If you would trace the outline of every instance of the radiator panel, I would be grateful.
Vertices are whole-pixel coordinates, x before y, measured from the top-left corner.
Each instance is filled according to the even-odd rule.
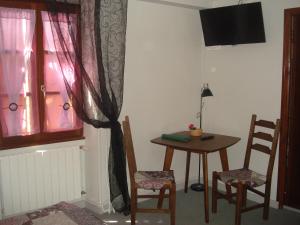
[[[3,216],[8,216],[44,207],[63,201],[71,201],[81,199],[81,178],[80,155],[80,151],[79,147],[65,147],[65,148],[45,150],[39,150],[28,153],[19,154],[10,156],[5,156],[0,158],[0,181],[1,179],[2,212]]]

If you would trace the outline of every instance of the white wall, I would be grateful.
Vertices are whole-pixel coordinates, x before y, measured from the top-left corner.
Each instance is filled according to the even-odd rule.
[[[201,49],[201,27],[199,14],[197,10],[135,0],[130,0],[128,6],[128,17],[126,55],[124,95],[124,101],[121,119],[126,115],[130,117],[133,135],[138,168],[146,170],[162,169],[164,157],[165,148],[152,144],[150,140],[164,133],[187,129],[189,122],[197,123],[196,114],[199,109]],[[185,154],[176,151],[172,167],[175,171],[177,183],[183,183],[185,168]],[[197,165],[192,161],[191,177],[197,178]]]
[[[246,142],[252,113],[256,113],[261,118],[274,120],[280,117],[281,89],[282,65],[283,37],[283,16],[285,8],[300,7],[300,0],[262,0],[262,5],[266,36],[266,43],[238,45],[236,46],[226,46],[215,48],[203,47],[202,49],[204,56],[202,81],[209,83],[215,96],[207,101],[207,106],[205,114],[205,126],[209,131],[239,136],[243,139],[239,143],[228,150],[230,168],[240,168],[244,159]],[[221,166],[218,154],[209,155],[209,165],[210,175],[212,170],[220,170]],[[252,162],[257,171],[264,171],[266,162],[264,158],[259,154],[255,154]],[[276,200],[277,187],[278,161],[276,160],[274,168],[272,187],[271,199]],[[215,6],[219,6],[231,4],[235,4],[237,1],[224,0],[214,1]],[[243,1],[246,2],[254,2],[252,1]]]
[[[96,129],[89,125],[85,125],[84,130],[86,139],[84,164],[85,168],[86,189],[86,206],[92,210],[98,213],[102,213],[105,211],[109,210],[110,204],[110,195],[108,183],[108,155],[110,139],[110,129]]]

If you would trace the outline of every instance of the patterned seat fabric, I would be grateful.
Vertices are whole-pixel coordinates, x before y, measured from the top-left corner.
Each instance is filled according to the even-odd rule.
[[[150,190],[160,190],[164,185],[169,184],[174,181],[174,174],[172,170],[170,171],[137,171],[134,178],[138,188],[140,188]]]
[[[222,182],[223,182],[230,185],[236,183],[238,183],[240,180],[243,184],[247,184],[248,186],[255,187],[260,186],[266,183],[266,176],[260,174],[248,169],[238,169],[236,170],[226,171],[218,173],[219,176]]]

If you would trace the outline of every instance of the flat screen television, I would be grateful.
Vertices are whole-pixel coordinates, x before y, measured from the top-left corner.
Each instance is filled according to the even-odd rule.
[[[245,44],[252,43],[261,43],[266,41],[264,27],[262,9],[260,1],[254,3],[242,4],[231,6],[200,10],[200,15],[202,26],[205,44],[206,46],[227,45]]]

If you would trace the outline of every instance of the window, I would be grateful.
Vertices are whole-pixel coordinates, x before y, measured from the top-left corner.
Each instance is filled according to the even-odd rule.
[[[0,149],[14,148],[16,147],[79,139],[83,137],[82,123],[76,115],[65,87],[62,72],[67,75],[66,79],[70,81],[74,80],[74,68],[59,64],[57,57],[61,52],[55,50],[51,28],[47,10],[47,4],[36,1],[14,1],[0,0],[0,123],[1,127],[0,132]],[[62,14],[67,11],[72,14],[72,25],[78,27],[80,6],[72,4],[59,3]],[[66,23],[65,29],[68,29],[68,24]],[[68,31],[63,33],[68,36]]]

